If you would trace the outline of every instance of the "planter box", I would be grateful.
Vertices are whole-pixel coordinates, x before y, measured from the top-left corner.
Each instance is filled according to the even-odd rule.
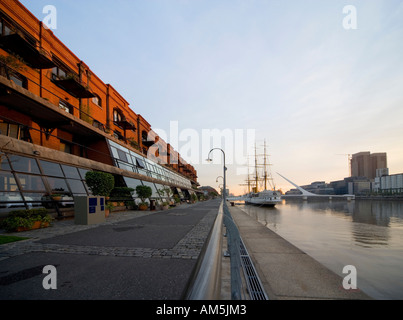
[[[30,228],[22,227],[18,227],[16,231],[19,232],[21,232],[33,230],[42,228],[46,228],[49,227],[49,223],[47,222],[35,221],[32,227]]]

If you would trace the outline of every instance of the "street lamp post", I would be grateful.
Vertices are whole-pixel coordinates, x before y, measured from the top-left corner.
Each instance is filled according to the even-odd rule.
[[[224,203],[226,200],[226,173],[227,167],[226,169],[225,155],[225,151],[220,148],[214,148],[212,149],[211,149],[208,155],[208,157],[207,161],[211,162],[213,160],[210,157],[211,152],[215,150],[220,150],[223,154],[224,163],[223,170],[223,186],[224,190],[223,197]]]

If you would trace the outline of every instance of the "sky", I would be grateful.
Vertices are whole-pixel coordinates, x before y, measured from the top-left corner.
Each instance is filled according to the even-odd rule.
[[[164,139],[174,145],[184,158],[197,169],[200,184],[218,188],[223,174],[222,152],[215,150],[210,155],[214,161],[211,165],[206,160],[212,148],[221,148],[226,156],[227,186],[233,194],[243,194],[249,163],[254,163],[254,145],[260,155],[265,141],[274,185],[286,191],[294,187],[279,176],[277,172],[301,186],[312,182],[341,180],[349,175],[348,155],[364,151],[387,153],[390,174],[403,173],[403,40],[403,0],[381,0],[183,0],[21,0],[23,4],[40,20],[47,19],[43,9],[49,3],[57,9],[57,25],[53,33],[82,60],[106,83],[110,83],[129,102],[132,109],[143,116]]]

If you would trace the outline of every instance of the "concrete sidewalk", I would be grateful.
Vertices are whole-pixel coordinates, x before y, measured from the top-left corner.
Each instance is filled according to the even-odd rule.
[[[75,226],[73,220],[55,222],[53,227],[16,234],[31,239],[0,246],[0,300],[44,300],[49,299],[100,300],[179,300],[183,295],[202,248],[218,213],[219,199],[190,205],[185,204],[167,211],[155,212],[119,212],[111,214],[106,223],[94,226]],[[57,271],[57,290],[44,290],[42,283],[46,275],[41,272],[46,265],[54,265]]]
[[[252,218],[239,208],[229,206],[230,212],[238,227],[242,238],[255,266],[269,299],[276,300],[283,300],[344,299],[352,300],[372,299],[359,290],[345,290],[342,285],[342,278],[284,239]]]

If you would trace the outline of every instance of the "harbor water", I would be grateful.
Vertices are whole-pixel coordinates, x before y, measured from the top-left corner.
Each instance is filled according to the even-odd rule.
[[[353,265],[357,271],[357,282],[358,288],[374,299],[380,299],[399,300],[403,299],[403,201],[359,200],[348,202],[343,200],[323,201],[285,200],[274,208],[240,204],[239,208],[258,221],[342,277],[347,276],[343,272],[343,268],[348,265]]]

